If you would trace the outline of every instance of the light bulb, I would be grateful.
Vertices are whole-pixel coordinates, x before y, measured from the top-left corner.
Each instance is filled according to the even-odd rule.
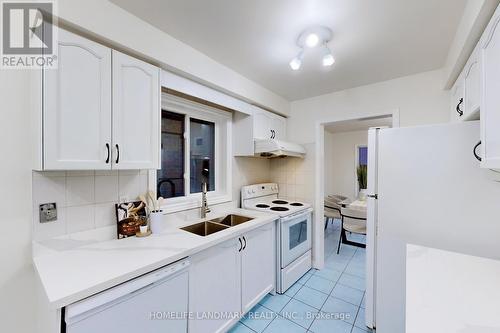
[[[297,57],[295,57],[289,64],[291,68],[291,69],[295,71],[300,69],[301,65],[301,60]]]
[[[319,38],[317,34],[313,33],[312,33],[307,36],[305,41],[306,45],[310,48],[312,48],[318,45],[319,41]]]
[[[325,52],[322,59],[322,63],[324,67],[332,66],[335,62],[335,60],[328,47],[325,47]]]
[[[295,71],[300,69],[302,61],[303,55],[303,50],[301,50],[294,59],[291,60],[289,64],[291,68],[291,69]]]

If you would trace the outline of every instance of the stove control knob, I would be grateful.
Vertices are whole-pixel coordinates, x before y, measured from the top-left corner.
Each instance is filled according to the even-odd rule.
[[[255,189],[254,190],[253,188],[252,193],[255,194]]]

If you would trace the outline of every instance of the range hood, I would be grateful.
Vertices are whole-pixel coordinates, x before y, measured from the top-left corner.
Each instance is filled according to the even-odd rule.
[[[305,148],[298,144],[280,140],[270,139],[260,140],[262,139],[256,139],[254,142],[254,152],[255,156],[266,157],[264,158],[283,157],[289,156],[296,157],[304,157],[306,153]]]

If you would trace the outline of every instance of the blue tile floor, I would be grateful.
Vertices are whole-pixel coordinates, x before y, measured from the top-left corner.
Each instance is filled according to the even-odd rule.
[[[282,295],[273,296],[269,294],[242,319],[230,332],[235,333],[285,333],[361,333],[372,332],[364,325],[365,269],[365,249],[343,245],[338,256],[336,252],[339,238],[339,220],[330,223],[325,233],[325,268],[321,270],[311,270]],[[364,241],[364,236],[352,235],[350,239],[357,237],[356,241]]]

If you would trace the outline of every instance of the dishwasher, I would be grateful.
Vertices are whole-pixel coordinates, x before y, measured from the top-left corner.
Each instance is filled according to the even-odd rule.
[[[134,333],[187,332],[188,298],[188,268],[190,264],[188,260],[182,260],[164,267],[65,307],[64,312],[63,332],[65,327],[66,333]]]

